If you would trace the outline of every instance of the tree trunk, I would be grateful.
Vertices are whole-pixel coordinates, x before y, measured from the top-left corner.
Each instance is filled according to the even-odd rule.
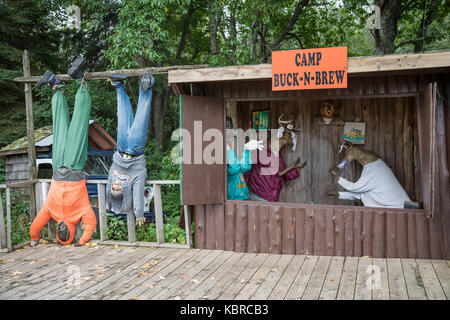
[[[396,48],[395,44],[395,40],[397,35],[397,27],[398,21],[403,10],[402,9],[403,1],[393,0],[375,0],[375,4],[380,8],[380,22],[381,29],[376,29],[374,33],[375,35],[375,43],[374,54],[378,55],[385,54],[393,54]]]
[[[424,17],[424,19],[422,20],[420,28],[417,33],[417,39],[421,39],[417,41],[416,40],[414,48],[414,52],[422,52],[424,49],[424,44],[426,37],[428,27],[434,20],[436,16],[438,8],[438,4],[439,4],[437,0],[431,0],[430,6],[425,8]]]
[[[231,10],[230,15],[230,39],[231,43],[230,47],[232,56],[231,57],[231,61],[232,65],[236,65],[236,58],[237,38],[236,15],[236,9],[237,5],[235,3]]]
[[[251,41],[252,47],[251,56],[252,62],[256,62],[257,54],[256,49],[257,51],[257,33],[258,35],[257,28],[259,16],[259,12],[257,10],[255,13],[255,16],[251,26]]]
[[[210,23],[210,53],[212,54],[216,54],[219,52],[218,49],[217,38],[218,28],[220,20],[220,19],[221,18],[216,16],[215,3],[213,0],[206,0],[209,13]]]
[[[162,122],[163,117],[162,116],[162,107],[163,93],[161,93],[161,90],[154,90],[153,92],[152,103],[152,124],[153,138],[154,138],[157,145],[160,146],[162,145],[163,135],[163,128],[164,124]]]

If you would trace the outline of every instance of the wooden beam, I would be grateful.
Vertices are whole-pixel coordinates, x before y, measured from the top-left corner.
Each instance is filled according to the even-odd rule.
[[[106,202],[106,192],[105,185],[103,184],[97,184],[98,194],[98,199],[99,215],[100,241],[104,241],[108,239],[106,232],[107,227],[107,223]]]
[[[132,244],[136,243],[136,232],[135,217],[133,207],[127,212],[127,223],[128,237],[128,241],[131,245]]]
[[[32,89],[30,83],[25,83],[24,87],[25,95],[26,112],[27,134],[28,163],[29,177],[30,180],[36,179],[37,175],[36,164],[35,134],[34,129],[34,120],[32,104]],[[35,191],[34,187],[30,188],[29,211],[30,220],[33,221],[36,215],[36,208]],[[28,77],[31,76],[30,65],[30,61],[28,55],[28,51],[24,49],[23,60],[23,67],[24,77]]]
[[[154,198],[155,218],[156,230],[157,242],[160,244],[165,242],[164,240],[164,236],[163,215],[162,206],[161,191],[161,187],[158,183],[153,185],[154,194]]]
[[[4,217],[3,204],[1,192],[0,193],[0,249],[5,249],[7,246],[6,233]]]
[[[185,223],[186,241],[186,246],[187,244],[190,248],[192,246],[190,226],[190,220],[191,222],[190,215],[189,206],[185,205],[184,206],[184,213]]]
[[[32,180],[24,181],[8,184],[5,186],[8,188],[14,188],[23,187],[36,184],[37,183],[39,183],[39,181],[38,179],[34,179]],[[34,197],[34,194],[33,195]]]
[[[348,71],[349,75],[355,75],[367,73],[388,72],[395,72],[416,71],[424,69],[450,68],[450,51],[438,51],[418,54],[402,54],[379,56],[348,57]],[[170,70],[168,73],[168,84],[222,81],[243,80],[264,80],[272,78],[272,64],[260,64],[258,65],[230,66],[225,67],[184,70]]]
[[[7,248],[10,249],[12,248],[11,241],[11,197],[10,188],[6,188],[6,202],[7,222]]]
[[[178,70],[199,69],[209,67],[209,65],[202,64],[200,65],[180,65],[161,67],[152,67],[136,69],[131,69],[117,70],[97,72],[85,72],[84,75],[85,80],[95,80],[108,79],[111,74],[118,73],[123,73],[130,77],[136,77],[141,76],[148,71],[154,75],[159,74],[165,74],[172,70]],[[14,78],[14,81],[19,82],[30,83],[34,83],[38,81],[42,76],[36,76],[24,75],[24,77],[18,77]],[[59,74],[57,76],[59,80],[64,81],[71,81],[75,80],[67,74]]]

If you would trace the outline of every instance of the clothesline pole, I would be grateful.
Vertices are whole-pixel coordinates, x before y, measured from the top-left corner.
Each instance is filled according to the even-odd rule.
[[[36,153],[35,144],[34,121],[32,103],[32,92],[31,83],[26,82],[24,86],[25,98],[26,112],[27,134],[28,160],[28,167],[29,175],[28,179],[32,180],[36,178]],[[31,186],[30,190],[29,209],[30,221],[33,221],[36,215],[36,205],[35,188]],[[24,77],[30,77],[31,73],[30,68],[30,62],[27,50],[24,50],[23,59],[23,67]]]
[[[154,75],[159,74],[167,74],[171,70],[180,70],[195,69],[206,68],[210,65],[176,65],[174,66],[157,67],[153,67],[134,69],[129,69],[117,70],[94,72],[85,72],[84,75],[85,80],[104,80],[109,78],[111,74],[118,73],[123,73],[127,75],[127,77],[137,77],[141,76],[145,73],[149,72]],[[30,74],[26,75],[22,77],[18,77],[14,78],[14,82],[29,83],[34,83],[38,81],[42,76],[31,76]],[[75,81],[67,74],[59,74],[57,76],[59,80],[64,81]]]

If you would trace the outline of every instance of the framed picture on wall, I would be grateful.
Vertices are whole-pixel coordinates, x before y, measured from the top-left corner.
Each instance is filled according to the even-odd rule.
[[[252,114],[253,129],[257,130],[265,130],[269,129],[270,118],[269,117],[269,111],[267,110],[263,110],[261,111],[253,111]]]
[[[345,122],[344,127],[344,140],[350,142],[354,144],[365,144],[365,130],[366,126],[365,122]]]

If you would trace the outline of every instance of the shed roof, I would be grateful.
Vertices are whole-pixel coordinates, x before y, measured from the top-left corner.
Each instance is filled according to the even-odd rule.
[[[348,57],[348,75],[361,75],[382,72],[402,73],[407,72],[418,72],[425,69],[435,70],[450,68],[450,50],[446,51],[439,51],[416,54],[400,54],[377,56]],[[246,80],[263,80],[272,78],[272,64],[260,64],[258,65],[228,66],[226,67],[206,68],[185,70],[169,70],[168,75],[168,84],[204,82]]]
[[[99,150],[110,150],[117,147],[117,142],[97,123],[94,120],[90,120],[89,125],[89,135],[88,137],[89,141],[93,147]],[[41,149],[45,149],[51,146],[53,142],[53,126],[47,126],[35,130],[35,147]],[[27,142],[28,144],[27,136],[25,136],[0,149],[0,156],[14,154],[27,153]]]

